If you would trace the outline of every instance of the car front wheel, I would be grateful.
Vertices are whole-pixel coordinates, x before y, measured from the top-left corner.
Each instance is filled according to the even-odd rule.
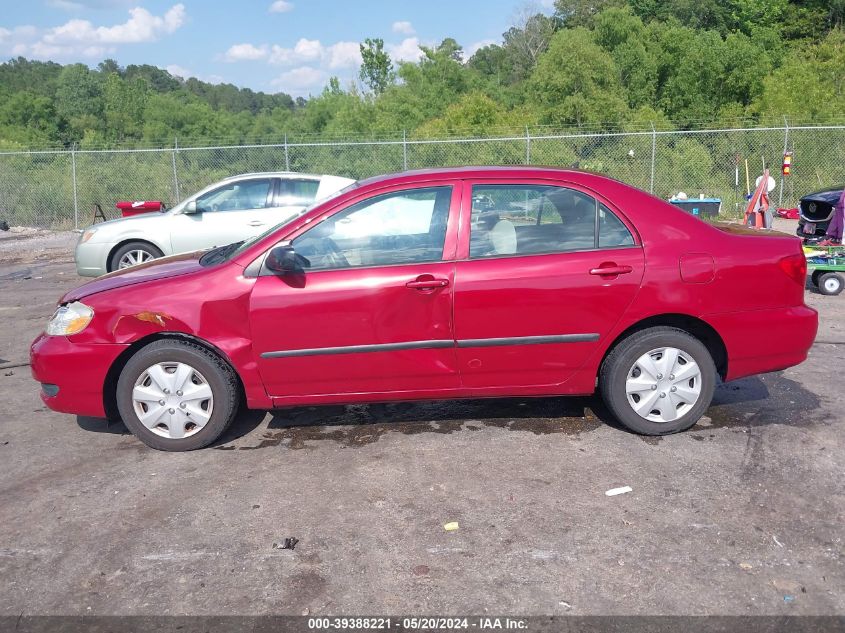
[[[118,409],[124,423],[133,434],[150,447],[166,451],[185,451],[201,448],[213,442],[228,428],[238,409],[240,394],[237,377],[229,365],[217,355],[204,347],[187,341],[159,340],[147,345],[130,358],[120,374],[116,391]]]
[[[605,360],[600,371],[599,386],[604,402],[619,422],[635,432],[648,435],[665,435],[688,429],[700,419],[711,403],[716,383],[716,368],[710,353],[701,341],[682,330],[669,327],[654,327],[636,332],[617,345]]]
[[[163,252],[151,244],[137,241],[127,243],[116,250],[111,257],[109,263],[109,272],[124,269],[162,257]]]

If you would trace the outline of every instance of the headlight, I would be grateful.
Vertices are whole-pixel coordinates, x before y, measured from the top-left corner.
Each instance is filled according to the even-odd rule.
[[[46,334],[54,336],[64,336],[76,334],[83,331],[93,319],[94,313],[93,309],[79,302],[74,302],[58,308],[49,322],[46,329]]]
[[[98,229],[92,228],[84,231],[80,239],[79,243],[84,243],[90,240]]]

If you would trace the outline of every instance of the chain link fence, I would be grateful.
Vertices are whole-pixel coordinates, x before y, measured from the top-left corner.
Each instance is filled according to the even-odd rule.
[[[93,222],[93,205],[100,204],[108,217],[116,217],[114,202],[121,200],[162,200],[170,206],[216,180],[239,173],[286,170],[361,178],[409,169],[465,165],[544,165],[581,168],[606,174],[666,199],[682,190],[690,196],[720,197],[723,216],[739,217],[744,207],[747,162],[751,187],[766,164],[780,184],[771,197],[780,206],[794,206],[800,197],[812,191],[845,183],[845,126],[784,126],[778,127],[601,133],[531,133],[499,137],[426,139],[409,138],[381,141],[317,141],[256,145],[96,150],[55,150],[0,152],[0,218],[11,225],[60,229],[81,228]],[[779,174],[784,151],[794,151],[792,174],[784,179]]]

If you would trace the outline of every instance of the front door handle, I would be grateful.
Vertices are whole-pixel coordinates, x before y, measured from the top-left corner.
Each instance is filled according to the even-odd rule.
[[[254,227],[263,226],[266,224],[265,223],[259,220],[255,220],[248,222],[248,225]]]
[[[406,287],[419,290],[432,290],[440,288],[444,288],[449,286],[449,280],[445,278],[437,278],[431,275],[425,274],[427,275],[421,275],[415,279],[406,283]]]
[[[604,277],[616,276],[633,272],[633,267],[626,265],[617,265],[612,262],[600,264],[600,266],[592,269],[588,272],[592,275],[596,275]]]

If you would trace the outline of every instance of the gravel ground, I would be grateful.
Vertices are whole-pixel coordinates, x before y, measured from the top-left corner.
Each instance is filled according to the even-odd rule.
[[[708,416],[689,432],[661,439],[638,437],[602,422],[602,409],[591,399],[540,399],[300,408],[245,415],[216,447],[187,454],[165,454],[147,449],[118,424],[50,412],[43,406],[27,367],[8,367],[26,360],[28,344],[40,331],[62,292],[78,284],[71,257],[76,233],[0,234],[0,461],[0,614],[338,614],[407,613],[827,615],[845,613],[843,449],[845,445],[845,402],[837,372],[845,367],[845,297],[824,297],[808,289],[807,302],[821,312],[820,334],[808,361],[799,367],[720,386]],[[273,547],[292,535],[301,540],[293,551]],[[604,491],[627,484],[633,492],[608,498]],[[457,532],[443,529],[451,520],[460,523]]]

